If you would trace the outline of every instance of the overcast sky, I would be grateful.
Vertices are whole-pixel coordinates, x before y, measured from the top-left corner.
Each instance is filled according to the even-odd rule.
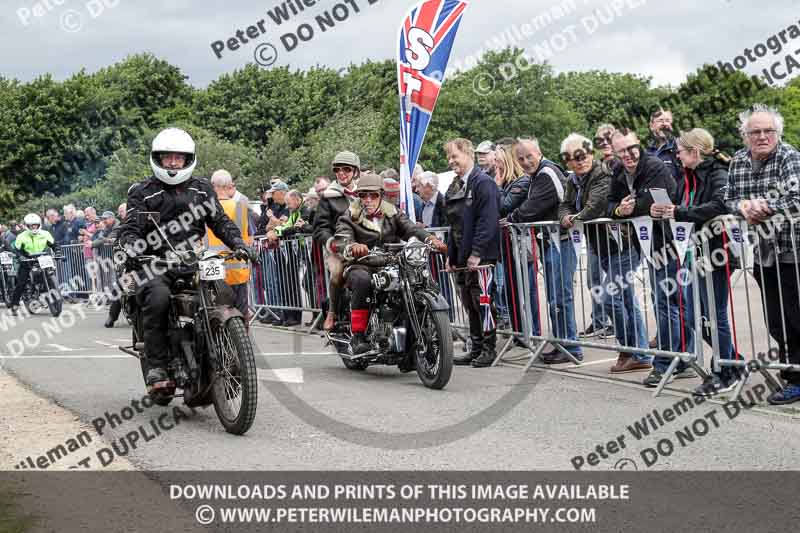
[[[90,72],[118,61],[131,54],[147,51],[180,67],[191,83],[201,88],[221,75],[253,62],[256,47],[262,43],[274,44],[278,57],[274,64],[302,68],[318,64],[337,68],[371,59],[395,58],[397,27],[413,0],[347,0],[317,0],[315,5],[278,27],[267,12],[284,3],[275,0],[230,2],[193,0],[5,0],[0,11],[0,76],[29,80],[47,72],[62,80],[85,67]],[[540,57],[543,42],[558,50],[548,60],[557,71],[599,69],[652,76],[655,83],[680,83],[688,73],[705,62],[728,61],[799,21],[798,0],[772,0],[756,2],[749,0],[661,0],[472,0],[464,16],[452,55],[451,65],[465,65],[491,42],[502,43],[507,32],[523,37],[516,44],[534,58]],[[265,32],[234,51],[224,48],[222,60],[215,56],[210,43],[228,39],[262,20]],[[280,37],[307,21],[317,30],[313,38],[287,53]],[[754,73],[800,48],[799,38],[788,42],[778,56],[771,53],[747,70]],[[324,33],[316,26],[315,17],[335,8],[342,19],[347,7],[349,17]],[[543,25],[541,15],[560,11],[563,16]],[[529,23],[528,38],[522,35],[524,23]]]

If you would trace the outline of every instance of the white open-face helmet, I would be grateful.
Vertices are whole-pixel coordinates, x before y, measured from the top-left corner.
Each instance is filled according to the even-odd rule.
[[[152,169],[156,177],[163,182],[170,185],[176,185],[184,182],[190,178],[196,166],[196,150],[195,143],[189,133],[177,128],[169,128],[160,132],[153,141],[152,145],[150,161]],[[162,166],[161,156],[166,153],[180,153],[186,155],[186,161],[182,169],[167,169]]]
[[[38,234],[40,230],[42,225],[42,221],[39,215],[34,213],[30,213],[25,216],[23,220],[26,227],[30,231],[34,234]],[[37,225],[37,228],[32,228],[33,225]]]

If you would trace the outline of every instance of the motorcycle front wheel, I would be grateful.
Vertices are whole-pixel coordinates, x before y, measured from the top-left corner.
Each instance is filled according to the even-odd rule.
[[[417,346],[413,348],[415,352],[417,374],[424,385],[429,388],[439,390],[446,386],[451,376],[453,367],[453,343],[448,313],[444,311],[430,311],[427,307],[423,307],[422,312],[418,313],[426,349],[423,353]]]
[[[218,417],[227,432],[241,436],[248,431],[254,422],[257,408],[257,392],[258,386],[257,373],[253,348],[241,318],[235,317],[216,327],[212,335],[220,360],[221,370],[216,377],[213,387],[213,404]]]
[[[48,282],[50,286],[50,290],[46,297],[48,307],[52,316],[57,318],[61,314],[63,306],[63,300],[60,293],[54,276],[48,276]]]

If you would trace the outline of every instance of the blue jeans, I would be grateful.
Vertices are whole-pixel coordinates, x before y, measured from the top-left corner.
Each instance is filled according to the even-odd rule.
[[[686,299],[683,293],[683,287],[679,286],[677,278],[677,263],[676,259],[670,259],[668,263],[658,268],[649,265],[651,291],[654,307],[656,311],[658,349],[677,352],[690,351],[690,345],[686,336],[688,328],[686,322],[681,323],[681,312],[685,317]],[[654,369],[660,372],[666,371],[671,361],[671,357],[656,357],[653,362]],[[677,369],[682,370],[685,366],[682,362]]]
[[[618,254],[600,258],[601,268],[608,273],[608,281],[603,292],[610,298],[612,306],[616,339],[620,345],[630,350],[637,348],[647,348],[648,342],[642,312],[635,291],[635,272],[640,263],[640,257],[636,250],[631,249]],[[633,358],[639,362],[650,362],[650,357],[645,354],[637,352],[630,352]]]
[[[545,269],[545,277],[549,314],[553,329],[553,334],[557,339],[573,340],[577,341],[577,330],[574,311],[574,298],[573,293],[574,277],[577,266],[577,259],[574,248],[569,241],[562,241],[560,249],[552,244],[546,246],[544,253]],[[582,348],[578,346],[571,346],[565,348],[574,355],[582,355]]]
[[[528,263],[528,275],[530,282],[530,292],[531,310],[532,314],[531,319],[531,336],[541,336],[541,331],[540,314],[538,292],[538,268],[534,270],[534,262]]]
[[[280,291],[279,286],[279,272],[277,259],[278,249],[271,249],[266,255],[265,273],[266,289],[266,305],[269,307],[277,305],[281,305]],[[280,318],[282,315],[281,310],[271,310]]]
[[[712,335],[718,335],[718,345],[720,358],[728,360],[735,358],[735,351],[728,314],[728,303],[729,291],[727,275],[724,270],[715,270],[710,274],[712,280],[715,309],[716,331],[712,332],[706,324],[702,324],[702,338],[709,346],[713,346]],[[694,351],[697,338],[695,331],[695,309],[692,284],[688,284],[685,288],[685,321],[687,333],[687,351]],[[698,288],[699,292],[701,316],[707,320],[710,315],[710,308],[707,284],[707,278],[703,276],[694,281],[700,284]],[[734,367],[722,366],[718,376],[724,380],[731,378],[736,373]]]
[[[591,298],[592,306],[591,316],[593,329],[597,330],[601,330],[608,324],[613,313],[613,308],[610,297],[606,291],[602,291],[597,298]],[[608,276],[606,271],[602,270],[600,257],[589,248],[587,252],[587,287],[590,291],[594,287],[602,287],[606,285]]]

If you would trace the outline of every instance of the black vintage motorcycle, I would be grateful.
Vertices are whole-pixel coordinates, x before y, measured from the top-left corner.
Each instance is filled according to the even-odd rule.
[[[63,298],[58,287],[55,260],[64,260],[63,256],[55,256],[48,250],[43,252],[31,254],[27,257],[20,258],[20,262],[31,263],[31,268],[28,281],[17,279],[17,283],[26,283],[21,299],[29,313],[33,315],[47,307],[54,318],[60,316],[63,308]]]
[[[177,381],[170,368],[172,380],[163,388],[149,389],[148,393],[156,404],[164,406],[179,396],[188,407],[203,407],[213,404],[218,417],[227,432],[239,435],[246,433],[253,424],[256,415],[258,382],[253,346],[245,328],[244,318],[234,306],[234,298],[231,288],[224,282],[225,272],[224,260],[231,252],[213,253],[201,250],[177,251],[173,249],[165,258],[150,256],[136,256],[132,261],[156,274],[169,272],[168,277],[172,279],[169,314],[169,360],[179,358],[189,378]],[[123,306],[133,321],[132,346],[120,347],[122,351],[139,358],[144,379],[149,369],[144,349],[143,316],[135,298],[136,282],[134,274],[129,272],[119,280],[123,293]],[[157,213],[143,213],[152,219]]]
[[[426,244],[413,240],[407,243],[386,245],[386,250],[375,248],[367,255],[353,261],[351,265],[361,265],[373,269],[372,284],[375,296],[370,311],[366,336],[376,349],[358,356],[352,355],[349,315],[349,290],[345,289],[336,311],[337,320],[334,329],[327,335],[329,343],[334,346],[348,369],[361,371],[374,364],[397,365],[401,371],[408,372],[415,369],[424,386],[434,389],[443,389],[450,379],[453,365],[453,344],[448,312],[449,307],[432,278],[429,268],[429,256],[431,248]]]

